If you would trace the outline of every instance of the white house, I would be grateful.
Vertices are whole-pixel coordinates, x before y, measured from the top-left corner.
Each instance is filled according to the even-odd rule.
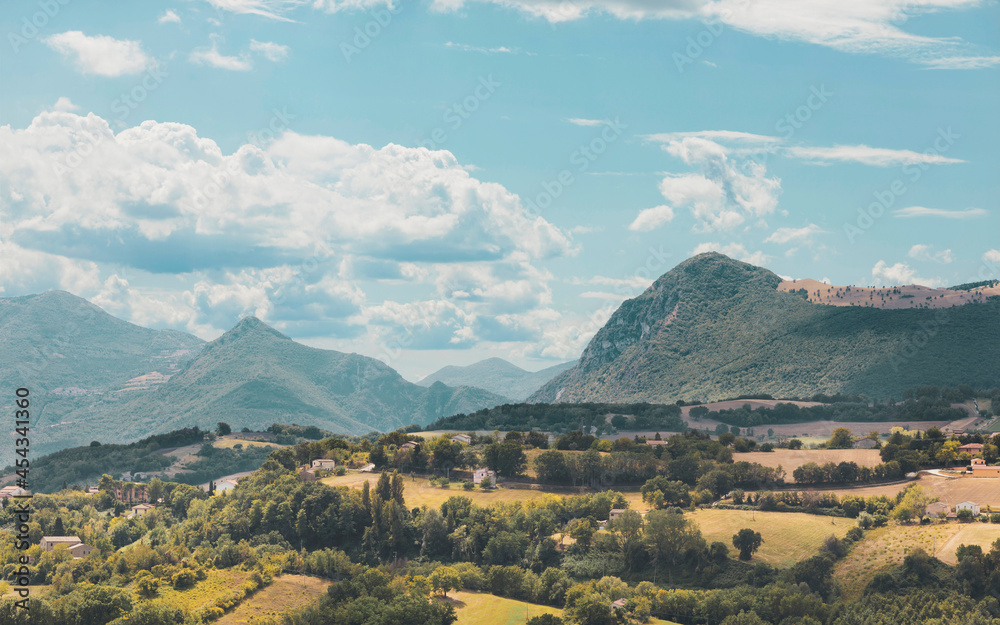
[[[68,551],[72,554],[75,559],[85,558],[94,551],[99,551],[94,547],[81,542],[68,547]]]
[[[55,546],[61,544],[69,547],[80,544],[81,542],[80,538],[76,536],[43,536],[38,544],[43,551],[51,552]]]
[[[333,470],[336,466],[336,462],[331,459],[316,459],[312,461],[312,469],[326,469]]]
[[[216,493],[219,493],[231,490],[236,487],[236,480],[226,479],[228,480],[221,480],[215,483],[215,489]]]
[[[132,514],[133,516],[140,517],[152,510],[156,508],[150,504],[141,503],[131,508]]]
[[[458,442],[464,444],[470,444],[472,440],[471,437],[465,434],[459,434],[452,436],[450,440],[454,442]]]
[[[375,468],[375,464],[373,463],[368,463],[363,466],[358,470],[361,472],[372,472]]]
[[[965,501],[956,505],[955,510],[956,513],[962,510],[970,510],[974,516],[978,516],[980,513],[980,506],[973,502],[969,501]]]
[[[475,469],[473,476],[473,482],[478,485],[485,480],[492,486],[496,487],[496,475],[494,471],[485,468]]]

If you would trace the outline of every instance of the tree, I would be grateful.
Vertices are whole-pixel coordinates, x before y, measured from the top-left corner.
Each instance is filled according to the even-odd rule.
[[[649,480],[642,486],[641,490],[643,501],[653,505],[658,508],[667,507],[688,507],[692,501],[687,485],[680,481],[670,480],[664,476],[658,476]]]
[[[561,618],[552,614],[544,614],[533,617],[527,621],[527,625],[564,625],[564,620]]]
[[[462,582],[461,577],[456,570],[448,566],[440,566],[431,573],[430,580],[434,590],[439,591],[446,597],[449,590],[456,590],[462,587]]]
[[[140,571],[135,578],[135,587],[137,592],[144,598],[151,598],[157,596],[159,585],[159,580],[148,571]]]
[[[505,477],[514,477],[523,473],[527,465],[527,458],[520,443],[513,441],[506,441],[502,443],[493,443],[487,446],[484,451],[484,459],[487,466],[492,470],[496,471],[498,475]]]
[[[232,432],[231,428],[229,424],[225,422],[218,422],[217,424],[216,433],[220,436],[224,436],[229,434]]]
[[[759,548],[763,542],[762,538],[760,533],[748,528],[744,528],[733,536],[733,544],[739,551],[739,558],[742,560],[750,560],[752,556]]]
[[[683,515],[662,510],[654,510],[647,513],[644,541],[656,568],[661,568],[666,564],[671,575],[679,562],[687,553],[699,553],[705,549],[705,541],[696,525],[687,519]]]
[[[52,532],[56,536],[61,536],[65,535],[65,531],[63,522],[61,517],[56,517]]]
[[[893,509],[890,515],[891,518],[900,522],[907,522],[915,518],[919,518],[924,515],[927,505],[937,500],[937,497],[932,495],[919,485],[914,484],[907,488],[899,502]]]
[[[590,545],[593,536],[597,529],[593,520],[589,518],[579,518],[572,521],[569,526],[569,536],[574,539],[577,543],[586,547]]]
[[[802,445],[802,441],[798,439],[790,439],[788,442],[788,448],[794,450],[801,449]]]
[[[639,513],[633,510],[626,510],[608,524],[608,528],[616,534],[616,541],[627,568],[631,571],[636,553],[641,543],[643,524],[643,518]]]
[[[853,447],[853,437],[851,431],[846,428],[836,428],[833,433],[832,437],[827,442],[827,449],[849,449]]]

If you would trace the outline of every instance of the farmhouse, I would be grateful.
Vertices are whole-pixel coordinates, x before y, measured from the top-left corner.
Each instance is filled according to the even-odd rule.
[[[0,489],[0,499],[11,497],[15,497],[27,495],[28,491],[22,488],[15,486],[7,486]]]
[[[454,442],[458,442],[464,444],[470,444],[472,440],[471,437],[465,434],[459,434],[452,436],[450,440]]]
[[[407,442],[401,445],[400,448],[401,450],[416,449],[419,447],[419,444],[415,442],[411,441],[407,441]]]
[[[44,551],[51,552],[54,548],[56,546],[60,544],[70,547],[76,545],[81,544],[80,538],[76,536],[43,536],[40,541],[39,546]]]
[[[94,551],[99,551],[94,547],[81,542],[68,547],[68,551],[73,555],[74,559],[84,558],[91,554]]]
[[[328,469],[333,470],[336,466],[336,462],[331,459],[316,459],[312,461],[312,469]]]
[[[215,483],[215,489],[216,493],[219,493],[229,491],[235,488],[237,484],[236,480],[228,479],[224,480],[221,480]]]
[[[307,466],[303,465],[298,468],[298,474],[301,481],[306,482],[311,482],[317,480],[316,472],[312,469]]]
[[[973,455],[982,453],[984,445],[980,443],[969,443],[956,448],[959,453],[963,452],[967,452]]]
[[[155,507],[151,505],[145,503],[141,503],[131,508],[132,516],[138,517],[142,516],[151,510],[155,509]]]
[[[608,522],[613,521],[626,511],[626,509],[620,509],[616,508],[610,510]]]
[[[951,510],[948,504],[941,502],[935,502],[926,506],[925,515],[932,518],[944,518]]]
[[[992,465],[986,465],[985,461],[981,458],[974,458],[971,463],[972,476],[976,478],[983,477],[988,477],[993,478],[1000,477],[1000,466]]]
[[[485,480],[492,486],[496,487],[496,475],[494,471],[484,468],[474,470],[473,479],[474,484],[480,484]]]
[[[956,513],[962,510],[970,510],[974,516],[978,516],[980,513],[980,506],[973,502],[969,501],[965,501],[956,505],[955,510]]]

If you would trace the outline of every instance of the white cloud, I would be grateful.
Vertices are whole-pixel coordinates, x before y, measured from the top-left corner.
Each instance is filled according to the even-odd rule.
[[[565,121],[571,124],[583,127],[598,127],[612,124],[611,122],[606,120],[602,120],[582,118],[567,118]]]
[[[884,167],[913,164],[949,164],[966,162],[959,159],[946,157],[936,153],[922,153],[909,150],[899,150],[869,147],[865,145],[840,145],[832,147],[789,147],[783,151],[789,156],[822,164],[833,162],[851,162],[873,166]]]
[[[953,262],[952,250],[948,249],[938,252],[933,252],[933,245],[923,244],[914,244],[908,252],[908,257],[919,260],[931,261],[946,264]]]
[[[273,42],[263,42],[252,39],[249,47],[252,52],[259,52],[270,61],[275,62],[280,62],[286,60],[289,54],[289,47],[285,45],[281,45]]]
[[[449,41],[444,45],[449,48],[467,52],[476,52],[486,54],[512,54],[516,53],[516,50],[503,46],[490,48],[457,43]]]
[[[945,70],[970,70],[990,68],[1000,65],[1000,56],[952,56],[948,57],[924,60],[923,63],[927,69],[932,70],[938,69]]]
[[[69,112],[78,110],[81,108],[72,102],[68,97],[63,96],[58,98],[55,104],[53,105],[52,110],[64,112]]]
[[[42,39],[44,43],[54,50],[72,61],[79,71],[85,74],[91,74],[108,77],[114,77],[141,73],[152,64],[153,60],[144,53],[138,41],[120,40],[104,35],[88,36],[80,31],[68,31]]]
[[[232,71],[248,71],[252,69],[253,65],[248,56],[244,54],[238,57],[234,56],[225,56],[218,51],[219,37],[214,35],[211,38],[212,42],[211,46],[207,48],[199,48],[192,51],[189,55],[189,60],[194,63],[201,65],[208,65],[217,68]]]
[[[906,218],[923,217],[937,217],[953,219],[970,219],[988,216],[988,211],[980,208],[970,208],[959,210],[941,209],[916,206],[912,206],[895,210],[893,213],[896,217]]]
[[[310,0],[207,0],[210,5],[217,9],[240,14],[256,15],[275,20],[289,22],[293,20],[283,16],[282,13],[308,3]]]
[[[177,13],[173,9],[168,9],[157,20],[159,24],[174,23],[181,23],[181,19]]]
[[[982,257],[982,261],[994,264],[1000,263],[1000,249],[991,249],[984,253]]]
[[[914,284],[932,288],[935,288],[943,285],[943,281],[936,278],[927,278],[918,276],[915,271],[906,264],[901,262],[889,265],[883,260],[879,260],[873,268],[872,273],[873,282],[877,285],[903,285]]]
[[[643,291],[653,283],[654,279],[636,275],[623,278],[615,278],[598,275],[581,282],[589,284],[615,287],[620,290],[629,291]]]
[[[716,242],[705,242],[696,246],[692,252],[692,256],[708,252],[717,252],[747,263],[759,266],[763,266],[770,260],[769,256],[760,251],[749,251],[741,244],[737,243],[723,244]]]
[[[650,141],[662,143],[670,143],[689,138],[695,138],[704,139],[718,143],[724,143],[731,142],[739,144],[779,144],[783,142],[783,138],[739,131],[719,130],[705,130],[700,131],[648,134],[644,138]]]
[[[629,226],[629,229],[633,231],[647,231],[655,229],[673,220],[674,214],[672,207],[663,205],[642,210],[639,214]]]
[[[696,19],[708,22],[718,22],[754,35],[782,40],[799,41],[825,46],[850,53],[877,53],[932,64],[936,59],[971,57],[966,52],[975,48],[957,38],[919,35],[903,30],[901,24],[911,18],[943,11],[969,9],[983,5],[985,0],[757,0],[667,0],[660,2],[644,0],[505,0],[433,0],[431,7],[439,11],[456,11],[469,2],[484,2],[511,8],[554,23],[578,20],[594,14],[607,14],[623,20],[659,19]]]
[[[815,224],[810,224],[800,228],[783,227],[778,229],[764,240],[770,242],[781,244],[785,244],[791,242],[797,242],[810,239],[814,235],[828,232],[823,230]]]

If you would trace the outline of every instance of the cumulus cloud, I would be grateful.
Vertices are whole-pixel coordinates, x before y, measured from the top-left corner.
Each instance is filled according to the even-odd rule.
[[[174,23],[181,23],[181,19],[177,13],[173,9],[168,9],[157,20],[159,24]]]
[[[58,98],[55,104],[53,105],[52,110],[64,112],[72,112],[80,109],[80,107],[73,103],[68,97],[63,96]]]
[[[663,205],[642,210],[632,223],[629,225],[629,229],[635,231],[647,231],[655,229],[673,220],[674,214],[672,207]]]
[[[760,251],[751,251],[746,249],[744,245],[737,243],[723,244],[716,242],[705,242],[696,246],[692,252],[692,256],[708,252],[717,252],[744,262],[758,266],[762,266],[770,260],[769,256]]]
[[[71,61],[81,73],[110,77],[138,74],[149,68],[154,61],[143,51],[139,41],[119,40],[109,36],[88,36],[80,31],[67,31],[42,39],[45,44]]]
[[[873,268],[872,273],[873,282],[877,285],[905,285],[912,284],[935,288],[943,285],[943,280],[936,278],[930,278],[920,277],[908,264],[900,262],[890,265],[880,259]]]
[[[201,65],[206,65],[220,69],[232,71],[248,71],[253,68],[253,64],[246,53],[239,56],[227,56],[219,52],[219,48],[220,37],[213,35],[211,38],[211,44],[209,47],[197,48],[190,53],[188,58],[193,63]]]
[[[908,257],[919,260],[931,261],[946,264],[953,262],[952,252],[949,248],[938,252],[933,252],[933,246],[926,244],[917,244],[912,246],[908,253]]]
[[[931,208],[915,206],[896,209],[893,213],[896,217],[906,218],[925,217],[936,217],[954,219],[968,219],[988,216],[988,211],[981,208],[953,209],[945,209]]]
[[[268,60],[274,62],[281,62],[288,58],[290,48],[288,46],[279,44],[272,42],[264,42],[252,39],[249,47],[250,51],[260,53]]]
[[[1000,249],[993,250],[989,250],[983,254],[983,260],[988,262],[995,263],[1000,263]]]

